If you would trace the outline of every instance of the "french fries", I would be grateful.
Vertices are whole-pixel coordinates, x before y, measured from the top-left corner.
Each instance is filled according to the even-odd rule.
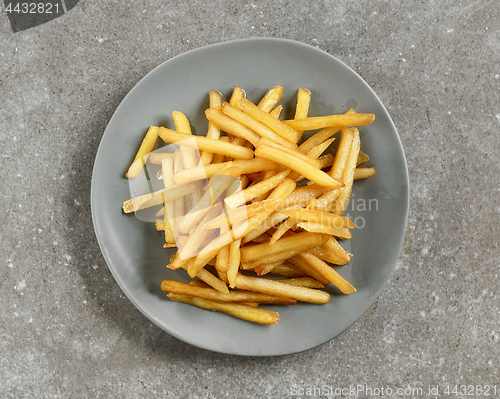
[[[172,115],[176,130],[154,125],[149,128],[125,176],[130,179],[140,177],[143,167],[158,165],[158,172],[147,169],[151,179],[155,174],[164,187],[124,201],[122,205],[124,213],[141,212],[147,208],[162,206],[155,216],[155,229],[164,235],[164,248],[177,246],[177,252],[167,259],[169,269],[182,269],[193,279],[189,284],[167,279],[161,281],[161,288],[172,301],[184,303],[204,309],[222,312],[247,321],[262,324],[276,324],[279,320],[279,313],[258,307],[262,305],[293,305],[298,301],[323,305],[330,301],[329,284],[334,286],[347,296],[357,291],[353,285],[338,273],[336,266],[348,264],[353,257],[336,240],[351,238],[355,223],[347,216],[343,216],[355,181],[372,177],[376,172],[375,167],[363,165],[370,159],[361,149],[360,135],[357,126],[365,126],[374,121],[375,115],[351,110],[342,115],[309,116],[311,92],[304,88],[298,89],[294,120],[281,120],[283,87],[275,85],[255,104],[249,100],[242,88],[236,87],[227,101],[217,89],[209,92],[210,106],[204,112],[208,125],[205,137],[192,134],[189,120],[183,112],[174,111]],[[171,146],[152,151],[159,140]],[[339,140],[336,152],[332,155],[330,147],[333,140]],[[320,129],[302,139],[306,131]],[[307,184],[298,186],[298,182],[305,179]],[[340,138],[332,137],[340,131]]]

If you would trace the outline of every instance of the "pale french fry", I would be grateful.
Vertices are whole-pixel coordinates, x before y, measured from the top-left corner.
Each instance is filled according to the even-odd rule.
[[[350,294],[356,291],[356,290],[352,285],[330,266],[320,259],[309,252],[305,251],[297,256],[301,258],[306,262],[313,268],[317,270],[322,276],[328,280],[342,291],[346,295]]]
[[[343,180],[345,186],[342,189],[339,195],[335,201],[335,208],[333,212],[338,215],[341,215],[344,211],[351,195],[354,175],[354,172],[356,168],[356,161],[357,161],[360,148],[360,137],[359,132],[357,128],[353,128],[353,139],[350,151],[342,177],[342,182]]]
[[[174,153],[172,152],[165,152],[160,150],[154,151],[149,154],[148,161],[153,164],[157,165],[161,165],[163,159],[166,158],[170,158],[174,159]]]
[[[282,252],[303,251],[320,245],[327,240],[327,237],[321,234],[303,232],[280,238],[273,246],[269,242],[250,246],[245,246],[241,248],[241,261],[245,263],[270,256]]]
[[[241,238],[240,238],[230,244],[229,257],[227,276],[230,288],[234,288],[235,286],[236,275],[238,274],[241,256],[240,252]]]
[[[229,164],[229,161],[224,163],[211,164],[204,166],[197,166],[180,170],[173,175],[173,182],[177,185],[185,184],[191,182],[202,180],[206,179],[216,174],[225,166]],[[232,161],[230,165],[233,165]]]
[[[263,111],[254,104],[242,97],[238,103],[238,108],[239,108],[246,113],[252,116],[260,122],[267,126],[277,134],[287,140],[293,143],[297,143],[299,138],[299,133],[288,125],[264,111]]]
[[[333,188],[343,187],[343,183],[340,181],[331,177],[321,170],[313,166],[301,159],[279,149],[267,146],[268,145],[260,145],[255,151],[256,156],[267,159],[280,164],[288,168],[296,171],[305,177],[321,186]]]
[[[266,200],[255,202],[251,204],[240,207],[233,209],[228,209],[227,214],[221,215],[213,219],[206,223],[203,227],[205,229],[213,229],[220,228],[225,225],[229,224],[233,224],[240,221],[245,220],[257,213],[262,211],[269,207],[275,207],[280,201],[276,199],[272,199],[270,200]]]
[[[260,138],[260,136],[244,125],[228,116],[224,114],[219,110],[215,109],[208,109],[204,112],[206,116],[209,121],[220,129],[231,135],[242,138],[248,141],[254,145],[257,143]]]
[[[174,206],[174,201],[166,201],[163,193],[164,212],[165,240],[166,244],[175,244],[175,237],[173,229],[169,220],[169,216],[171,218],[175,215]],[[172,179],[174,171],[174,159],[169,157],[162,159],[162,174],[164,185],[166,189],[171,188],[174,186],[173,180]]]
[[[171,293],[167,295],[174,301],[186,303],[204,309],[222,312],[238,318],[256,323],[265,325],[278,323],[279,319],[279,314],[275,312],[246,305],[233,303],[227,303],[209,300],[201,298]]]
[[[351,126],[362,126],[370,124],[375,120],[375,115],[367,113],[352,113],[354,114],[334,115],[315,117],[310,117],[299,120],[287,120],[282,122],[294,129],[305,130],[321,129],[327,127],[333,127],[333,126],[341,128]]]
[[[156,142],[159,133],[159,129],[157,127],[151,126],[148,130],[133,161],[126,174],[126,178],[135,178],[139,176],[147,160],[148,156],[151,152]]]
[[[200,136],[191,136],[187,134],[177,132],[167,128],[161,127],[159,129],[159,135],[162,139],[164,141],[168,143],[177,143],[181,142],[182,146],[187,146],[225,155],[238,159],[249,159],[253,158],[253,152],[251,149],[220,140],[212,139]]]
[[[323,304],[328,303],[330,299],[330,295],[326,292],[304,287],[292,286],[278,281],[255,277],[251,277],[238,274],[236,280],[236,287],[239,289],[248,290],[275,295],[296,299],[296,300],[306,302]]]
[[[241,171],[241,168],[237,167],[231,167],[224,172],[227,178],[211,179],[209,189],[205,192],[200,200],[184,217],[180,222],[179,225],[180,232],[187,235],[203,217],[207,214],[211,207],[219,198],[223,194],[225,190],[235,182]]]
[[[164,231],[165,229],[165,224],[164,220],[156,220],[155,223],[155,227],[157,231]]]
[[[281,86],[277,86],[268,90],[264,96],[260,101],[257,106],[265,112],[270,112],[278,103],[282,99],[283,89]]]
[[[356,181],[356,180],[365,179],[369,178],[376,174],[376,172],[377,172],[375,167],[357,167],[354,172],[353,180]]]
[[[295,149],[298,148],[296,144],[289,141],[276,133],[266,125],[254,118],[254,117],[227,103],[223,103],[222,108],[222,112],[226,115],[236,120],[247,127],[253,131],[261,137],[266,138],[287,147]]]
[[[124,213],[129,213],[155,206],[163,203],[163,201],[171,201],[182,197],[195,191],[195,186],[191,183],[188,184],[167,189],[163,189],[128,200],[123,202],[122,206]]]
[[[229,291],[226,295],[212,288],[200,287],[178,281],[165,279],[161,284],[161,291],[194,296],[206,299],[227,302],[257,302],[265,304],[288,304],[292,305],[297,302],[292,298],[284,299],[281,295],[269,294],[256,291],[242,289],[237,291]]]
[[[235,193],[227,197],[224,201],[229,209],[233,209],[238,207],[264,193],[266,193],[278,186],[286,177],[290,171],[283,171],[263,181],[249,187],[241,191]]]
[[[222,102],[222,96],[220,92],[216,90],[211,90],[209,93],[209,104],[210,108],[220,110]],[[220,129],[216,126],[213,123],[209,122],[206,137],[210,139],[218,139],[220,136]],[[203,151],[200,156],[200,165],[208,165],[212,162],[214,153],[207,151]]]
[[[179,256],[184,259],[185,258],[190,258],[197,255],[200,247],[203,247],[202,243],[208,234],[210,232],[202,227],[206,222],[219,215],[223,213],[223,208],[221,203],[217,203],[209,207],[208,211],[201,221],[199,225],[188,235],[188,239],[183,245],[179,245]]]

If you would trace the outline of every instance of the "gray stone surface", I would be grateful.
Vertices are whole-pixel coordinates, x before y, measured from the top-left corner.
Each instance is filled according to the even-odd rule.
[[[433,397],[427,389],[438,386],[442,397],[447,385],[496,385],[496,396],[500,396],[499,218],[500,214],[500,4],[496,1],[459,2],[450,0],[422,1],[227,1],[81,1],[71,12],[50,22],[13,34],[4,9],[0,16],[0,286],[0,397],[5,398],[197,398],[372,397],[378,392],[337,394],[329,389],[361,385],[371,388],[393,388],[393,397],[412,397],[395,389],[422,388],[413,397]],[[328,343],[304,353],[274,358],[243,358],[206,352],[176,340],[149,322],[125,297],[107,269],[93,232],[89,196],[93,161],[106,124],[123,97],[147,72],[175,55],[206,44],[253,36],[283,37],[318,46],[347,63],[373,87],[391,114],[402,140],[410,172],[411,206],[403,251],[392,278],[374,306],[353,327]]]

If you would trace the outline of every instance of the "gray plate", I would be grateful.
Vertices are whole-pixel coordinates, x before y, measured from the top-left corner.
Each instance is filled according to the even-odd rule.
[[[103,136],[95,161],[91,193],[92,214],[96,235],[109,268],[124,293],[147,318],[170,334],[188,343],[214,351],[242,355],[263,356],[288,354],[309,349],[330,340],[348,328],[369,309],[390,277],[398,258],[405,229],[408,209],[408,173],[400,140],[388,113],[376,95],[366,83],[346,65],[327,53],[302,43],[282,39],[252,38],[221,43],[190,51],[167,61],[145,76],[124,99],[113,116]],[[377,167],[378,173],[371,179],[356,182],[352,197],[346,212],[359,227],[353,231],[354,237],[342,244],[355,255],[349,265],[337,267],[338,272],[345,277],[357,288],[357,292],[345,297],[334,288],[327,288],[333,296],[327,305],[299,304],[288,307],[268,307],[281,313],[278,325],[261,326],[225,315],[170,301],[160,289],[160,282],[165,278],[187,281],[184,271],[172,271],[165,268],[172,251],[162,249],[163,237],[152,224],[140,221],[135,216],[122,214],[121,203],[130,197],[128,182],[124,175],[149,125],[173,126],[170,112],[177,110],[186,113],[198,134],[205,134],[207,125],[202,111],[208,107],[208,93],[212,88],[221,91],[227,100],[235,85],[242,87],[251,101],[258,101],[267,89],[280,84],[284,89],[283,106],[293,110],[298,87],[306,87],[312,92],[310,115],[341,113],[352,107],[359,112],[375,113],[376,119],[373,124],[360,128],[362,150],[371,157],[369,164]]]

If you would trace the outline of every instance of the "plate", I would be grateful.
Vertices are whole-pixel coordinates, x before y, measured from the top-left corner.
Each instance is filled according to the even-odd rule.
[[[115,112],[105,131],[96,156],[91,184],[91,205],[95,232],[104,257],[115,279],[128,298],[148,319],[174,337],[196,346],[222,353],[253,356],[285,355],[306,350],[327,342],[348,328],[368,310],[385,286],[396,264],[401,247],[407,218],[409,186],[405,158],[399,137],[390,116],[372,89],[349,67],[324,51],[299,42],[284,39],[252,38],[220,43],[189,51],[165,62],[146,75],[126,96]],[[285,93],[282,102],[286,109],[293,109],[298,87],[308,88],[312,94],[310,115],[324,115],[344,112],[352,107],[359,112],[375,113],[377,119],[371,125],[360,128],[362,151],[370,156],[369,164],[377,167],[378,173],[371,179],[356,182],[346,212],[357,225],[352,239],[342,243],[354,256],[349,265],[337,267],[337,271],[351,282],[358,290],[347,297],[328,287],[333,296],[327,305],[299,304],[287,307],[268,307],[279,312],[281,320],[276,325],[262,326],[221,314],[170,301],[160,289],[161,281],[166,278],[187,281],[187,275],[179,270],[173,271],[166,268],[170,252],[162,248],[163,236],[157,232],[152,224],[122,213],[121,203],[130,198],[129,187],[125,174],[149,125],[173,126],[171,111],[183,111],[190,119],[196,133],[205,135],[207,124],[203,112],[208,106],[208,91],[218,89],[227,99],[235,86],[242,87],[251,101],[258,101],[268,88],[282,85]]]

